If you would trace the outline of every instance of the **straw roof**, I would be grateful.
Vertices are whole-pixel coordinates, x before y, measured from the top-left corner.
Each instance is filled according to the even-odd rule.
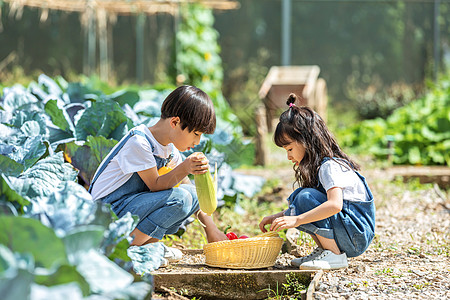
[[[210,8],[217,10],[224,10],[235,9],[239,7],[239,2],[231,0],[2,0],[11,4],[11,10],[19,10],[25,6],[38,8],[44,10],[58,10],[72,12],[79,12],[83,13],[91,9],[104,11],[108,14],[117,15],[128,15],[140,13],[150,14],[163,13],[175,14],[178,10],[179,6],[186,3],[200,3]]]

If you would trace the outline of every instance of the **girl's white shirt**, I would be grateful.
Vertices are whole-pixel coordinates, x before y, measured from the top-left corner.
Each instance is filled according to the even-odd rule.
[[[161,145],[154,137],[148,128],[144,125],[140,125],[133,128],[145,133],[153,143],[154,152],[146,137],[136,134],[129,139],[100,175],[93,186],[91,193],[94,200],[101,198],[110,194],[129,180],[135,172],[141,171],[156,167],[156,161],[153,155],[167,159],[172,152],[174,156],[167,166],[173,168],[182,162],[182,156],[178,149],[171,143],[165,146]],[[126,136],[124,136],[111,151],[115,149]]]
[[[362,181],[358,175],[352,170],[343,163],[341,164],[331,159],[321,165],[319,169],[319,180],[326,191],[334,187],[338,187],[342,189],[343,193],[343,199],[350,201],[369,201],[369,197],[365,187]]]

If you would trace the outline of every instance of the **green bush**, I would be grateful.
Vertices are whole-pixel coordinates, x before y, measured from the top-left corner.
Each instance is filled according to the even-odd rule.
[[[386,158],[388,153],[387,146],[389,139],[393,138],[393,164],[429,165],[450,165],[450,77],[446,77],[430,89],[425,96],[397,109],[385,120],[380,118],[365,121],[338,132],[342,146],[352,148],[358,152],[372,154],[379,158]]]
[[[378,117],[385,118],[393,113],[397,109],[407,104],[416,99],[419,92],[418,90],[404,83],[394,83],[387,87],[383,86],[380,82],[379,84],[375,83],[365,88],[356,87],[349,91],[349,96],[356,105],[358,115],[362,120],[373,119]]]

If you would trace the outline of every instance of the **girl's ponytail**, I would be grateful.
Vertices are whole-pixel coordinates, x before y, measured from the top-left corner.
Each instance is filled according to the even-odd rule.
[[[291,106],[295,106],[295,101],[297,100],[297,96],[293,93],[290,93],[288,98],[286,102],[287,105],[291,108],[293,107]]]

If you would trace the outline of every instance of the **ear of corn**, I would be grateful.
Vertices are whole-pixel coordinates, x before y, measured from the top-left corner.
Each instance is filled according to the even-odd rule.
[[[210,215],[216,210],[217,206],[217,198],[216,194],[217,188],[217,164],[215,167],[215,174],[213,179],[209,171],[203,174],[194,175],[195,185],[200,207],[200,209],[208,215]]]

